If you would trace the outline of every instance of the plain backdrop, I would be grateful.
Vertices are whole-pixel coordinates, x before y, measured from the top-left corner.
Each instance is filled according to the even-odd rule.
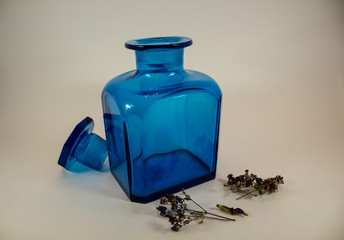
[[[344,176],[344,1],[205,1],[201,0],[91,1],[0,0],[0,239],[254,239],[344,239]],[[100,92],[105,84],[115,76],[135,68],[134,52],[124,48],[124,42],[131,39],[172,35],[192,37],[194,44],[185,49],[185,68],[201,71],[213,77],[221,87],[223,95],[217,179],[188,190],[189,195],[213,212],[216,203],[242,208],[250,214],[247,218],[238,217],[236,222],[205,221],[201,226],[194,222],[177,233],[171,231],[168,221],[159,217],[155,208],[159,201],[146,204],[130,203],[105,166],[100,172],[90,171],[79,173],[68,172],[56,164],[61,148],[74,126],[86,116],[92,117],[96,125],[94,132],[104,137]],[[257,198],[234,200],[237,196],[222,187],[228,173],[242,174],[246,168],[264,178],[282,174],[286,181],[277,194]]]

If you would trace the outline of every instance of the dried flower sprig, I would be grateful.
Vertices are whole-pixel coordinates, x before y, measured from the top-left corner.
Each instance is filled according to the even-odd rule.
[[[172,225],[171,229],[174,231],[179,231],[181,227],[186,225],[193,221],[198,221],[198,223],[202,225],[204,218],[213,219],[224,221],[235,221],[235,219],[230,218],[209,212],[196,202],[182,189],[183,197],[171,194],[168,194],[160,199],[160,203],[161,205],[156,208],[160,213],[161,216],[169,218],[169,221]],[[186,201],[191,201],[202,210],[195,210],[188,208]]]
[[[244,197],[255,193],[256,192],[255,196],[259,195],[263,195],[267,193],[273,193],[277,191],[278,191],[278,184],[284,184],[284,181],[282,176],[278,175],[276,177],[272,178],[263,179],[258,177],[254,174],[249,174],[249,170],[245,170],[245,174],[235,177],[234,178],[232,174],[227,175],[228,181],[224,185],[225,187],[229,187],[229,189],[233,192],[244,193],[241,197],[237,198],[237,200]]]

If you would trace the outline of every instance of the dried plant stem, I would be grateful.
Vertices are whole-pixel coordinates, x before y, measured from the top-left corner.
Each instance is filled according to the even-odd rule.
[[[218,220],[227,221],[235,221],[235,219],[230,218],[219,215],[206,211],[207,210],[201,211],[195,210],[187,208],[187,209],[184,210],[191,212],[201,213],[205,215],[207,214],[217,217],[217,218],[210,217],[206,216],[209,218],[218,219]]]
[[[205,216],[205,218],[213,219],[216,220],[225,221],[229,221],[231,220],[215,217]],[[185,214],[185,216],[187,216],[191,218],[192,217],[194,217],[194,219],[192,219],[192,221],[196,220],[200,218],[200,216],[189,215]]]
[[[238,200],[242,198],[251,194],[257,190],[253,190],[249,192],[244,194],[244,195],[241,196],[235,199],[236,200]]]
[[[192,199],[190,198],[191,201],[200,208],[204,211],[204,213],[208,212],[200,205]]]

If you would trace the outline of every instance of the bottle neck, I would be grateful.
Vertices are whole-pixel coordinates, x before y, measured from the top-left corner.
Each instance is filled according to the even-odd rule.
[[[136,56],[136,60],[137,70],[140,72],[182,72],[184,68],[183,65],[183,57],[184,49],[182,48],[180,49],[156,49],[140,51],[135,51]]]

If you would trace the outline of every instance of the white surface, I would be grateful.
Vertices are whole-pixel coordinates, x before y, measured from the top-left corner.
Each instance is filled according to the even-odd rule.
[[[340,1],[170,1],[4,1],[0,1],[0,133],[0,239],[246,239],[344,239],[343,177],[344,159],[344,4]],[[235,222],[206,221],[203,225],[191,224],[178,233],[172,232],[166,219],[161,219],[155,210],[157,202],[144,205],[129,202],[109,172],[69,173],[56,164],[62,146],[75,124],[89,114],[96,122],[95,132],[104,136],[100,95],[104,84],[114,76],[135,68],[134,53],[122,47],[126,40],[145,37],[166,35],[184,35],[193,38],[195,44],[185,50],[185,68],[203,71],[215,78],[223,90],[223,103],[217,179],[190,189],[189,194],[210,210],[218,203],[244,208],[250,215]],[[247,168],[264,178],[280,174],[285,177],[285,183],[277,194],[259,198],[234,201],[236,196],[228,193],[222,186],[228,173],[241,174]]]

